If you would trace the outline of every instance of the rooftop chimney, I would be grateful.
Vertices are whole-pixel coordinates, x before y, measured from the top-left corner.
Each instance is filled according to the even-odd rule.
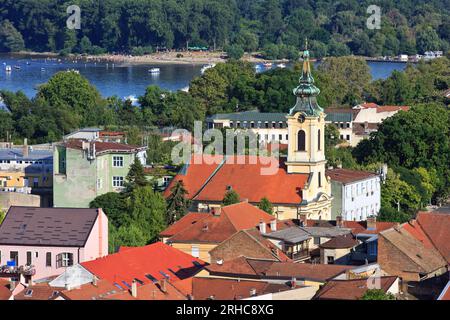
[[[251,289],[250,290],[250,296],[252,297],[256,296],[256,290],[257,289],[253,288]]]
[[[216,262],[217,265],[223,265],[223,259],[217,259]]]
[[[296,278],[294,277],[292,277],[290,283],[290,285],[292,289],[296,288]]]
[[[343,227],[343,220],[341,215],[340,215],[336,217],[336,227],[341,228]]]
[[[272,231],[277,231],[277,220],[275,219],[273,220],[271,220],[270,225],[271,231],[274,232]]]
[[[220,216],[221,214],[221,209],[223,208],[219,207],[214,207],[216,208],[212,208],[212,212],[214,216]]]
[[[370,216],[372,217],[367,217],[366,226],[367,226],[367,230],[376,230],[376,217],[374,216]]]
[[[166,281],[168,281],[164,278],[160,280],[160,289],[163,293],[167,293],[166,285]]]
[[[27,142],[27,138],[24,139],[23,152],[23,157],[25,158],[29,156],[29,150]]]
[[[265,234],[266,232],[266,224],[265,222],[261,220],[259,224],[259,229],[261,233],[261,234]]]
[[[97,278],[98,277],[94,276],[92,282],[93,285],[96,286],[97,286]]]
[[[307,224],[307,218],[306,214],[300,214],[299,217],[300,226],[305,227]]]
[[[138,294],[137,289],[137,282],[138,281],[134,280],[133,279],[131,289],[131,293],[134,298],[137,298]]]
[[[249,202],[248,198],[245,198],[240,201],[243,202],[248,203]]]

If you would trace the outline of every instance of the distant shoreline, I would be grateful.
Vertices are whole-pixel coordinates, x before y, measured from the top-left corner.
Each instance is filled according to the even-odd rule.
[[[90,62],[104,62],[127,65],[154,64],[186,64],[199,65],[226,62],[225,56],[225,52],[194,52],[190,51],[178,52],[174,51],[168,52],[162,52],[139,56],[116,54],[88,55],[72,54],[63,57],[56,53],[48,52],[35,52],[24,51],[20,52],[8,53],[8,55],[33,58],[43,58],[67,60],[74,60]],[[254,54],[245,54],[242,60],[253,63],[258,63],[271,62],[275,63],[288,62],[288,60],[268,60],[255,57]]]

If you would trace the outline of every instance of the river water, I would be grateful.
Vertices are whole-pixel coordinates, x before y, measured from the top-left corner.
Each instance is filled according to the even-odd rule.
[[[75,69],[97,87],[101,94],[106,97],[115,95],[122,98],[130,95],[137,96],[144,94],[146,86],[157,85],[165,89],[173,91],[187,87],[192,78],[200,75],[202,65],[178,64],[127,65],[123,64],[117,65],[109,63],[85,63],[80,61],[76,62],[65,60],[60,61],[41,58],[19,58],[6,55],[0,55],[0,90],[16,91],[20,90],[30,97],[34,96],[38,85],[46,82],[55,73],[62,70]],[[387,78],[395,70],[403,70],[407,65],[403,63],[368,62],[373,79]],[[160,74],[152,74],[147,71],[154,66],[160,68]],[[5,72],[6,66],[11,66],[12,72]]]

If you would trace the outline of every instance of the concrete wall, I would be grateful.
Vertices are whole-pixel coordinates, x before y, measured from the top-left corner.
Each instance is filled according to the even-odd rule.
[[[328,256],[334,257],[334,264],[340,264],[344,265],[348,264],[348,263],[350,259],[350,249],[327,249],[322,248],[320,249],[321,263],[323,264],[327,264]]]
[[[275,293],[271,293],[254,297],[243,299],[244,300],[311,300],[318,290],[318,287],[309,286],[305,287],[296,288],[289,290]]]
[[[12,206],[22,206],[39,207],[41,203],[41,197],[38,195],[26,194],[22,193],[10,192],[0,192],[0,210],[4,210],[6,211]]]

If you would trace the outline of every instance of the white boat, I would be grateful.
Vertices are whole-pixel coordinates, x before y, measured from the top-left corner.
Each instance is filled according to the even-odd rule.
[[[263,66],[266,68],[271,68],[273,65],[273,63],[269,62],[265,62],[267,63],[263,63]]]
[[[160,72],[160,68],[151,68],[150,70],[149,68],[149,73],[154,74],[159,74]]]
[[[283,63],[281,63],[277,65],[277,68],[282,68],[282,69],[286,68],[286,65]]]
[[[201,69],[201,74],[204,74],[206,71],[207,70],[215,67],[217,65],[215,64],[207,64],[209,65],[204,65]]]
[[[12,70],[11,66],[9,65],[8,64],[5,68],[6,72],[11,72]]]

